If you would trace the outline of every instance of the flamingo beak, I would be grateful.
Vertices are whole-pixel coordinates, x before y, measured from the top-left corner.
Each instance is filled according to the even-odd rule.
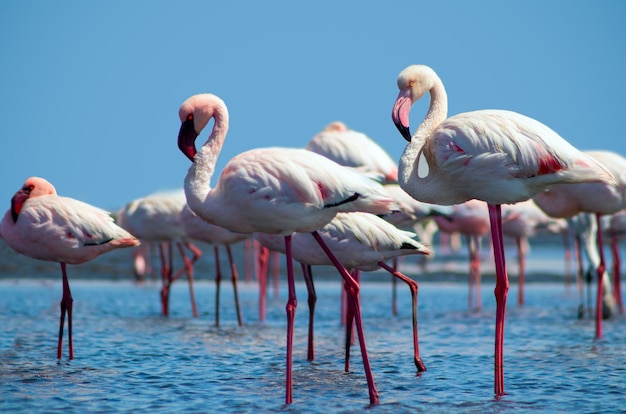
[[[411,141],[411,135],[409,125],[409,114],[412,103],[410,90],[406,89],[407,90],[401,90],[395,102],[392,112],[392,120],[403,137],[409,142]]]
[[[178,136],[178,146],[185,156],[193,162],[197,151],[195,147],[195,141],[198,135],[198,134],[195,130],[193,118],[187,118],[181,125]]]

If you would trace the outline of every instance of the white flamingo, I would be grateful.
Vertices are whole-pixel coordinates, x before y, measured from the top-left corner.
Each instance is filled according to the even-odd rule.
[[[394,202],[386,194],[380,185],[351,169],[342,166],[325,157],[303,149],[271,148],[249,150],[231,159],[222,171],[215,186],[211,188],[211,178],[228,129],[228,111],[223,101],[213,94],[198,94],[187,99],[178,110],[181,123],[178,139],[179,149],[193,162],[185,178],[185,190],[189,207],[200,217],[211,223],[225,227],[232,231],[246,233],[261,232],[284,235],[287,260],[287,273],[289,297],[287,305],[287,347],[286,404],[292,404],[292,359],[293,327],[296,305],[295,289],[291,251],[291,233],[310,231],[329,256],[341,274],[349,291],[349,301],[355,316],[371,404],[380,403],[367,353],[361,318],[358,284],[337,260],[316,231],[330,221],[339,211],[363,211],[384,215],[394,209]],[[194,141],[211,119],[215,121],[208,139],[197,152]]]
[[[423,65],[412,65],[402,71],[396,81],[400,91],[393,107],[392,118],[403,137],[409,142],[400,159],[398,181],[404,190],[418,200],[438,204],[458,204],[474,198],[488,202],[497,279],[495,293],[497,303],[495,345],[495,371],[494,390],[497,398],[504,395],[503,340],[506,299],[509,285],[505,267],[501,222],[501,205],[529,199],[552,184],[567,182],[615,181],[612,175],[589,156],[579,151],[544,124],[520,114],[501,110],[487,110],[462,113],[447,119],[447,96],[443,83],[432,69]],[[425,118],[412,136],[409,127],[409,115],[412,104],[430,92],[430,106]]]
[[[66,264],[80,264],[91,260],[100,255],[118,248],[138,246],[140,241],[116,224],[108,212],[75,199],[58,196],[53,185],[43,178],[30,177],[11,199],[11,207],[4,216],[0,225],[0,234],[10,247],[17,252],[35,259],[58,262],[61,266],[63,287],[57,355],[58,360],[62,358],[62,338],[66,313],[68,318],[68,334],[69,360],[74,359],[72,331],[72,314],[73,302],[66,270]]]

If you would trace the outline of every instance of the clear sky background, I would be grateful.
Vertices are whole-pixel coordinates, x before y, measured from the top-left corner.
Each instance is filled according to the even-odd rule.
[[[556,1],[534,0],[492,1],[324,1],[112,1],[0,1],[0,137],[2,142],[0,169],[0,210],[9,209],[10,199],[28,176],[39,175],[53,182],[59,193],[111,210],[151,192],[182,187],[189,162],[177,148],[178,106],[190,95],[209,91],[224,99],[230,110],[230,130],[217,166],[218,171],[236,154],[255,147],[280,146],[302,147],[331,121],[340,120],[375,139],[397,160],[406,144],[389,118],[397,92],[396,77],[407,65],[419,63],[434,67],[446,86],[449,98],[449,115],[477,109],[511,109],[544,122],[580,149],[607,149],[626,155],[625,111],[626,1]],[[426,103],[415,105],[412,114],[413,129],[423,119]]]

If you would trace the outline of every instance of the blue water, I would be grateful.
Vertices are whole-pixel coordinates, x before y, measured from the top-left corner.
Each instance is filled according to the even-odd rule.
[[[0,411],[5,412],[222,412],[363,412],[370,404],[358,346],[352,346],[351,372],[344,373],[343,328],[340,322],[340,282],[327,268],[316,283],[318,298],[315,329],[316,361],[306,361],[307,311],[306,292],[298,272],[298,299],[294,355],[294,404],[284,406],[286,285],[281,281],[277,295],[269,289],[266,321],[259,322],[258,284],[244,279],[242,262],[239,288],[244,324],[239,328],[233,305],[233,292],[227,280],[222,286],[221,327],[214,327],[214,288],[208,251],[198,267],[196,289],[200,316],[192,319],[186,282],[176,282],[172,292],[170,317],[160,316],[159,283],[153,280],[138,284],[131,279],[129,253],[112,254],[87,265],[69,267],[74,304],[74,335],[75,359],[68,362],[66,345],[62,362],[55,360],[61,286],[59,265],[20,258],[1,246],[0,291]],[[428,370],[418,377],[412,359],[410,295],[404,285],[398,285],[399,315],[391,312],[391,286],[388,275],[378,272],[363,274],[361,298],[366,339],[381,404],[367,411],[372,413],[423,412],[431,413],[540,412],[617,412],[626,410],[626,332],[621,314],[604,323],[604,338],[595,341],[593,319],[578,319],[579,294],[575,286],[563,282],[563,249],[557,245],[535,247],[529,259],[530,282],[526,286],[526,304],[520,307],[516,302],[517,286],[512,283],[508,301],[505,334],[505,386],[508,394],[499,400],[493,398],[493,342],[495,307],[492,279],[487,276],[482,288],[483,310],[468,311],[466,279],[451,277],[449,270],[465,271],[464,255],[436,258],[424,274],[410,262],[404,264],[406,273],[420,282],[419,301],[420,352]],[[511,277],[514,282],[514,254],[507,252]]]

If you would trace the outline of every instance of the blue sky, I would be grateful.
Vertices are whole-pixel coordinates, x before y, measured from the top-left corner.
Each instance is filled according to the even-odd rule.
[[[389,118],[397,92],[396,77],[408,65],[417,63],[431,65],[444,81],[449,97],[449,114],[481,109],[515,110],[544,122],[580,149],[607,149],[626,155],[626,135],[620,126],[624,119],[626,36],[626,2],[622,1],[354,1],[111,1],[26,1],[0,2],[0,134],[2,138],[0,196],[8,210],[10,199],[26,178],[36,174],[53,182],[59,193],[111,210],[150,192],[181,187],[189,164],[176,145],[179,106],[189,95],[211,91],[224,99],[230,110],[230,130],[218,164],[218,171],[236,154],[255,147],[280,146],[302,147],[329,122],[340,120],[378,141],[397,160],[406,144]],[[420,123],[427,102],[414,106],[411,125]]]

